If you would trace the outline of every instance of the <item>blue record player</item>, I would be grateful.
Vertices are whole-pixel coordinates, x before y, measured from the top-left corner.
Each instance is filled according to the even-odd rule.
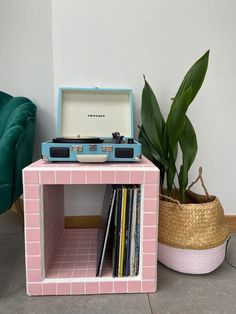
[[[140,143],[134,140],[134,122],[133,99],[132,90],[128,89],[109,89],[63,87],[59,89],[58,97],[57,118],[57,128],[56,137],[49,141],[42,143],[42,158],[46,161],[67,161],[90,162],[120,161],[121,162],[140,161],[142,154],[142,147]]]

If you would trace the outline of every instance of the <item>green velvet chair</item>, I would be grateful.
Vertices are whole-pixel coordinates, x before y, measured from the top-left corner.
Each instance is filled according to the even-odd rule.
[[[5,93],[0,91],[0,214],[11,208],[11,207],[15,202],[19,204],[19,198],[23,191],[22,178],[22,169],[26,166],[31,163],[33,151],[35,130],[36,110],[36,106],[28,99],[24,97],[13,97]]]

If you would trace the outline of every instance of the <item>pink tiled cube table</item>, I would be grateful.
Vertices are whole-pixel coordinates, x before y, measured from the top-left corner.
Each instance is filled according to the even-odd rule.
[[[50,163],[40,160],[23,169],[24,197],[25,231],[26,282],[28,295],[73,295],[119,293],[138,293],[155,292],[157,287],[157,245],[158,209],[159,170],[143,156],[142,161],[135,163],[115,163],[93,164],[67,163]],[[141,188],[140,239],[140,257],[139,274],[134,277],[112,278],[111,256],[105,256],[102,277],[96,277],[97,243],[97,229],[64,229],[64,186],[69,184],[77,185],[102,184],[139,184]]]

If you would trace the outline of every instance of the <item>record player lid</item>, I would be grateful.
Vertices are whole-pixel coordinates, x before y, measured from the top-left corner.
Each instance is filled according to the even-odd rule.
[[[132,91],[129,89],[113,89],[83,88],[63,87],[59,89],[58,98],[57,136],[75,136],[79,135],[84,137],[93,135],[97,137],[111,137],[112,132],[117,131],[126,137],[133,137],[133,100]]]

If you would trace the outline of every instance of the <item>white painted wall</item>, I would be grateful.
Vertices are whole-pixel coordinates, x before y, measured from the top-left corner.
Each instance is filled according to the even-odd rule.
[[[235,26],[236,16],[236,2],[232,0],[180,0],[176,1],[166,0],[127,1],[89,0],[52,0],[52,11],[51,1],[9,0],[1,0],[0,17],[0,37],[1,41],[0,58],[0,89],[15,95],[23,95],[32,99],[38,107],[38,113],[35,157],[39,158],[41,141],[52,138],[54,132],[55,102],[54,96],[59,85],[115,87],[128,87],[134,89],[135,99],[135,125],[140,121],[140,98],[143,85],[142,73],[144,73],[155,91],[165,116],[169,109],[170,99],[175,93],[185,73],[192,63],[209,48],[211,49],[209,70],[204,85],[189,111],[189,115],[195,127],[198,136],[199,148],[198,156],[190,175],[191,179],[196,178],[198,165],[203,165],[206,184],[210,192],[219,196],[227,214],[236,214],[234,184],[236,173],[234,166],[236,150],[235,133],[236,129],[235,124],[236,109],[235,102],[236,65],[235,61],[236,49],[236,30]],[[66,196],[66,206],[73,208],[69,191]],[[87,208],[83,213],[89,213]]]
[[[66,185],[64,189],[65,203],[65,216],[71,216],[86,215],[84,216],[93,215],[100,215],[102,207],[103,201],[103,196],[105,192],[105,185],[91,185],[87,186],[83,185]]]
[[[24,96],[30,98],[36,105],[38,109],[37,116],[35,154],[35,159],[40,157],[40,144],[42,141],[52,137],[54,130],[53,80],[52,45],[51,12],[51,2],[46,0],[35,1],[27,0],[1,0],[0,5],[0,40],[1,44],[0,53],[0,90],[4,91],[15,96]]]
[[[236,29],[235,25],[236,17],[236,2],[232,0],[180,0],[176,1],[168,0],[125,1],[95,0],[52,0],[53,6],[53,49],[54,71],[54,89],[61,85],[97,86],[108,87],[128,87],[134,89],[135,99],[135,125],[140,121],[140,96],[143,85],[142,74],[144,73],[155,91],[165,116],[169,109],[170,99],[175,93],[187,69],[209,48],[211,49],[209,70],[203,87],[189,111],[189,115],[195,127],[198,136],[199,148],[198,156],[190,175],[191,179],[196,178],[199,165],[203,165],[205,181],[210,193],[218,194],[227,213],[236,214],[235,197],[235,189],[234,185],[236,174],[234,163],[236,151],[235,126],[236,108],[235,104],[236,92],[236,64],[235,60],[236,50]]]

